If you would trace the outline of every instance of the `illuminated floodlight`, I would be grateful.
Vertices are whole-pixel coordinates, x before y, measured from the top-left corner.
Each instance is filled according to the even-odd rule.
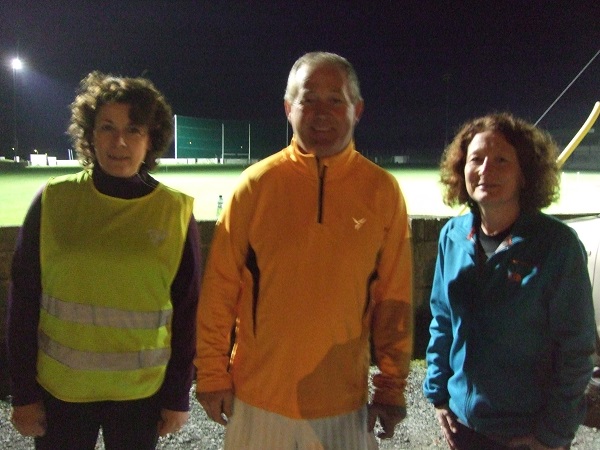
[[[13,70],[18,71],[22,69],[23,67],[23,63],[21,59],[17,57],[16,57],[11,60],[11,66]]]

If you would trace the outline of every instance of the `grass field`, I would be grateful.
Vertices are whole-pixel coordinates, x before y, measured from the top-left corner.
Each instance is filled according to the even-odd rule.
[[[204,166],[164,166],[154,176],[162,182],[194,197],[195,201],[194,215],[199,220],[215,220],[217,200],[220,194],[226,199],[230,196],[241,172],[242,167]],[[22,223],[29,205],[34,195],[50,177],[80,170],[77,168],[29,167],[21,171],[0,171],[0,226],[14,226]],[[452,216],[458,212],[446,206],[442,202],[437,169],[398,168],[388,170],[395,175],[399,182],[406,198],[409,214],[413,216]],[[561,200],[546,210],[552,214],[565,214],[600,213],[600,172],[564,172],[562,177]]]

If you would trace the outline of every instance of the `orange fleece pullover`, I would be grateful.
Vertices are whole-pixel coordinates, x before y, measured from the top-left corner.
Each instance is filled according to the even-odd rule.
[[[412,258],[409,223],[403,196],[395,177],[359,154],[352,143],[339,154],[321,160],[300,152],[293,139],[290,146],[247,169],[217,224],[204,277],[198,311],[197,366],[197,391],[204,392],[232,389],[239,399],[251,405],[292,418],[310,419],[344,414],[358,409],[368,401],[368,377],[370,358],[369,337],[373,340],[374,358],[380,370],[373,380],[375,387],[374,401],[405,407],[404,393],[412,349]],[[235,323],[236,341],[230,358],[230,333]]]

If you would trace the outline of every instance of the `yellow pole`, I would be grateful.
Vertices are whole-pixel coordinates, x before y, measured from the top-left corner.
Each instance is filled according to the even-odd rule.
[[[594,107],[588,118],[581,128],[561,153],[558,157],[556,162],[559,168],[561,168],[569,157],[577,147],[581,141],[589,131],[595,122],[598,117],[600,113],[600,102],[596,102]]]

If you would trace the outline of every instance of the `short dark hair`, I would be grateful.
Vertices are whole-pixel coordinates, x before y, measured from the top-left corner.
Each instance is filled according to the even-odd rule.
[[[173,114],[170,106],[164,97],[149,80],[141,77],[135,78],[121,77],[94,71],[81,80],[76,98],[70,106],[71,112],[71,118],[67,133],[71,138],[81,164],[86,168],[92,168],[96,161],[93,143],[93,132],[97,113],[102,106],[109,103],[121,103],[130,105],[130,120],[137,125],[144,125],[148,127],[150,146],[144,161],[149,171],[156,168],[158,159],[164,154],[173,140],[174,132]]]
[[[494,113],[468,121],[460,129],[452,141],[444,151],[440,165],[440,180],[444,189],[443,199],[445,204],[453,207],[464,203],[474,208],[475,204],[467,192],[464,173],[467,150],[469,145],[476,134],[486,131],[498,131],[515,148],[518,160],[525,182],[519,197],[520,207],[524,210],[532,210],[545,208],[558,199],[560,191],[560,172],[556,161],[558,154],[558,148],[555,142],[548,133],[529,123],[509,113]]]

